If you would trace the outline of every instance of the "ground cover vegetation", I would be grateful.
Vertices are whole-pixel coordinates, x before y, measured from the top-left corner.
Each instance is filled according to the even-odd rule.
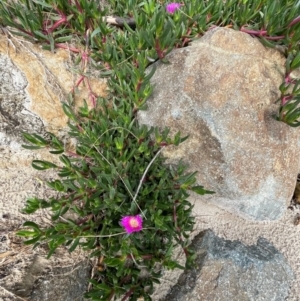
[[[99,267],[91,282],[92,287],[84,296],[93,300],[137,300],[141,297],[150,301],[154,287],[166,268],[187,268],[192,264],[194,257],[189,245],[189,234],[193,229],[192,205],[187,201],[189,190],[201,194],[212,193],[196,183],[195,174],[187,174],[185,165],[168,166],[160,153],[165,146],[179,144],[189,137],[182,137],[180,133],[171,136],[168,129],[148,128],[137,123],[137,112],[147,108],[147,101],[153,90],[150,80],[155,71],[154,62],[158,60],[168,64],[166,56],[172,49],[188,46],[191,41],[200,37],[207,31],[217,26],[229,27],[255,36],[267,47],[280,47],[286,57],[286,73],[280,89],[282,95],[278,101],[278,114],[275,118],[292,126],[299,126],[300,80],[292,76],[292,72],[300,66],[300,1],[290,0],[187,0],[179,3],[153,0],[111,0],[104,4],[98,1],[80,0],[4,0],[0,2],[0,22],[3,32],[21,36],[54,52],[58,47],[74,53],[76,60],[78,80],[62,108],[69,119],[70,136],[77,139],[76,151],[66,149],[62,141],[51,133],[46,137],[31,133],[24,133],[27,149],[49,148],[50,153],[59,155],[61,165],[41,160],[34,160],[32,166],[38,170],[53,169],[57,171],[58,179],[47,182],[49,187],[58,192],[58,196],[46,200],[35,197],[27,199],[24,213],[30,214],[42,208],[48,208],[52,213],[52,226],[48,228],[28,220],[17,234],[26,238],[24,244],[47,245],[50,257],[59,246],[65,246],[71,252],[79,246],[98,259]],[[91,89],[84,106],[75,112],[73,106],[73,97],[79,85],[85,84],[89,87],[90,70],[99,70],[102,77],[107,77],[108,95],[104,98],[97,98]],[[172,255],[175,247],[180,245],[186,256],[186,266],[181,266]],[[122,17],[124,22],[118,26],[107,23],[107,15]],[[68,210],[77,214],[76,219],[64,218]]]

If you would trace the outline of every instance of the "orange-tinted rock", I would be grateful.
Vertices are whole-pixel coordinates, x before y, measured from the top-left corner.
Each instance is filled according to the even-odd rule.
[[[8,38],[4,35],[0,35],[0,167],[7,167],[11,168],[23,166],[29,166],[33,156],[40,154],[46,160],[51,160],[52,156],[46,151],[33,152],[24,150],[21,146],[24,142],[21,137],[21,132],[37,133],[42,135],[48,131],[55,134],[60,133],[65,133],[68,119],[62,109],[62,102],[67,101],[67,95],[72,89],[80,76],[73,71],[75,67],[71,60],[71,56],[68,51],[61,49],[57,49],[55,54],[49,51],[43,50],[38,46],[14,37]],[[90,77],[89,82],[92,90],[96,96],[106,96],[106,80]],[[81,106],[85,98],[90,106],[89,99],[89,91],[86,85],[82,83],[76,90],[74,102],[76,107]]]
[[[32,114],[36,114],[42,121],[46,130],[55,132],[65,127],[67,122],[67,118],[62,109],[61,103],[66,100],[67,93],[71,91],[80,76],[73,71],[74,67],[71,60],[71,55],[67,50],[57,49],[55,54],[49,51],[41,49],[39,45],[34,45],[28,42],[14,38],[8,40],[6,36],[0,34],[0,54],[2,58],[11,62],[14,67],[9,67],[7,71],[8,73],[12,72],[11,78],[13,76],[16,84],[19,82],[24,83],[22,90],[27,103],[26,107]],[[105,96],[107,87],[105,80],[90,78],[91,90],[98,96]],[[86,84],[80,84],[75,97],[75,102],[76,106],[80,106],[84,98],[88,101],[89,92]]]

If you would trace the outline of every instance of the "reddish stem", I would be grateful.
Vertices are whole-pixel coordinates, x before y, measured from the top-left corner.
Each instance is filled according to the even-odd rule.
[[[82,156],[70,151],[66,152],[69,153],[67,154],[73,157],[82,157]]]
[[[164,142],[162,142],[159,144],[161,147],[170,145],[168,143],[163,141]]]
[[[280,40],[285,38],[285,36],[267,36],[267,31],[265,30],[258,30],[260,31],[254,30],[250,30],[246,29],[243,25],[240,30],[241,31],[249,34],[258,36],[262,36],[267,40]]]
[[[78,0],[75,0],[75,3],[77,8],[80,13],[84,13],[83,12],[82,8],[79,3]]]
[[[300,16],[297,17],[292,21],[291,22],[288,26],[289,27],[293,26],[295,24],[300,22]]]
[[[111,70],[111,66],[110,65],[107,61],[104,65],[106,70]]]
[[[249,34],[261,36],[264,36],[268,33],[267,32],[266,30],[258,30],[260,31],[254,30],[246,29],[243,25],[240,30],[241,31]]]
[[[76,222],[77,225],[80,225],[90,220],[93,216],[93,214],[92,214],[88,215],[88,216],[84,218],[79,220],[79,221]]]
[[[75,85],[77,88],[85,78],[86,77],[82,75],[79,79]],[[73,87],[72,92],[74,89]]]
[[[122,299],[121,301],[125,301],[127,298],[131,296],[134,291],[134,288],[131,288],[125,295]]]
[[[84,61],[84,62],[89,60],[89,56],[88,52],[84,51],[83,51],[81,56],[83,61]]]
[[[149,254],[147,255],[143,255],[141,256],[142,258],[147,260],[148,259],[152,259],[153,257],[154,256]]]
[[[183,248],[183,250],[185,254],[186,257],[189,255],[187,249],[185,248]]]
[[[32,37],[35,36],[30,32],[20,28],[18,28],[19,30],[27,34]]]
[[[90,84],[89,80],[87,78],[87,82],[89,93],[89,98],[94,108],[96,107],[97,95],[93,92],[91,87]]]
[[[110,301],[112,299],[115,294],[114,290],[112,290],[109,296],[108,300]]]
[[[176,209],[176,205],[174,205],[173,208],[173,218],[175,227],[177,230],[177,220]]]
[[[278,37],[265,36],[264,38],[267,40],[280,40],[285,38],[285,36],[276,36]]]
[[[82,127],[78,124],[77,123],[77,127],[81,133],[82,132],[84,131]]]
[[[147,259],[152,259],[153,257],[153,255],[148,254],[146,255],[142,255],[141,258],[144,259],[149,260]],[[128,259],[132,259],[134,257],[130,254],[128,254],[127,257]]]
[[[139,91],[142,84],[142,82],[140,79],[137,84],[136,89],[135,89],[137,93]]]
[[[52,33],[55,29],[61,25],[61,24],[68,23],[67,17],[64,13],[57,9],[56,8],[57,13],[61,16],[61,19],[55,22],[53,26],[52,27],[48,29],[44,29],[44,31],[48,34]],[[47,24],[46,25],[47,27]]]
[[[54,25],[50,28],[45,30],[46,33],[49,34],[51,33],[58,27],[62,24],[66,23],[67,21],[67,19],[65,15],[63,18],[54,23]]]
[[[191,28],[189,28],[186,34],[186,35],[183,40],[182,46],[184,47],[186,43],[187,43],[191,40],[187,37],[191,34]]]
[[[206,16],[206,22],[207,24],[210,20],[212,16],[213,15],[209,14],[207,15]]]
[[[283,97],[282,100],[282,105],[285,105],[288,101],[292,99],[294,97],[291,95],[287,95]]]
[[[88,226],[84,228],[83,227],[82,231],[86,231],[91,229],[91,226]]]
[[[80,50],[79,49],[70,47],[67,45],[59,43],[60,44],[56,44],[54,45],[58,48],[65,49],[67,49],[75,53],[80,53]]]
[[[155,44],[155,49],[159,58],[159,59],[163,59],[164,58],[164,54],[162,50],[161,51],[158,39],[156,39]]]

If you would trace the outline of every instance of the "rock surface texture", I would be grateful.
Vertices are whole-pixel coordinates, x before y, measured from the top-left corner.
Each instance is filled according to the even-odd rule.
[[[225,240],[216,236],[211,230],[203,232],[196,236],[193,242],[193,246],[196,250],[197,255],[196,266],[192,270],[181,275],[178,282],[163,301],[263,301],[265,300],[272,301],[286,300],[291,282],[294,277],[291,269],[283,255],[271,244],[263,238],[259,238],[256,245],[247,246],[239,241],[235,241]]]
[[[179,131],[184,135],[190,135],[188,139],[177,148],[167,147],[163,153],[171,164],[181,159],[190,166],[190,171],[198,171],[198,183],[217,193],[205,199],[247,218],[257,220],[274,220],[280,218],[293,194],[299,167],[299,130],[288,126],[272,118],[278,109],[279,86],[283,80],[285,58],[277,50],[264,48],[259,41],[244,33],[224,28],[217,28],[208,32],[200,39],[193,42],[191,46],[173,51],[167,57],[170,64],[157,63],[157,69],[152,79],[154,86],[154,93],[148,101],[148,110],[139,113],[139,122],[150,126],[169,127],[172,133]]]

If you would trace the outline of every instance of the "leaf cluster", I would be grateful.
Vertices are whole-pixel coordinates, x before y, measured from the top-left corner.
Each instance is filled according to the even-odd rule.
[[[57,165],[47,161],[34,160],[32,166],[38,170],[55,169],[59,178],[46,182],[48,186],[59,193],[58,197],[45,200],[34,197],[27,200],[23,213],[30,214],[41,208],[51,208],[53,227],[43,228],[32,222],[27,222],[23,225],[31,230],[22,230],[17,233],[27,239],[24,244],[36,244],[47,242],[50,257],[59,245],[66,245],[71,253],[77,246],[90,251],[92,256],[103,256],[105,267],[104,280],[95,286],[95,290],[86,295],[95,300],[100,297],[104,300],[112,294],[118,295],[125,294],[128,288],[135,288],[133,295],[137,296],[146,295],[152,291],[153,284],[162,273],[153,271],[153,266],[158,263],[163,267],[172,268],[180,266],[172,259],[172,251],[178,243],[188,252],[188,236],[193,227],[194,222],[191,214],[192,206],[187,200],[188,195],[187,190],[192,190],[200,194],[210,193],[200,186],[195,186],[195,174],[185,174],[185,169],[181,164],[177,167],[167,167],[162,156],[158,156],[150,166],[151,161],[164,144],[177,144],[185,140],[178,134],[172,140],[168,135],[168,129],[160,133],[157,128],[149,128],[138,125],[136,119],[128,119],[128,109],[125,102],[122,110],[118,100],[98,99],[97,107],[91,110],[87,110],[87,103],[76,115],[68,104],[64,104],[64,110],[69,118],[70,136],[77,138],[76,152],[65,150],[59,157],[61,164]],[[49,147],[51,153],[60,153],[63,143],[57,138],[47,141],[38,135],[24,134],[24,138],[31,144],[26,148],[38,148]],[[121,216],[142,214],[144,220],[142,232],[131,235],[126,234],[120,226]],[[146,278],[140,277],[141,270],[140,265],[150,273]],[[76,219],[71,219],[66,216],[69,211],[76,215]],[[139,192],[137,186],[143,181]],[[145,170],[148,166],[147,174],[143,177]],[[148,287],[148,293],[142,289]],[[121,285],[125,280],[127,285]]]

